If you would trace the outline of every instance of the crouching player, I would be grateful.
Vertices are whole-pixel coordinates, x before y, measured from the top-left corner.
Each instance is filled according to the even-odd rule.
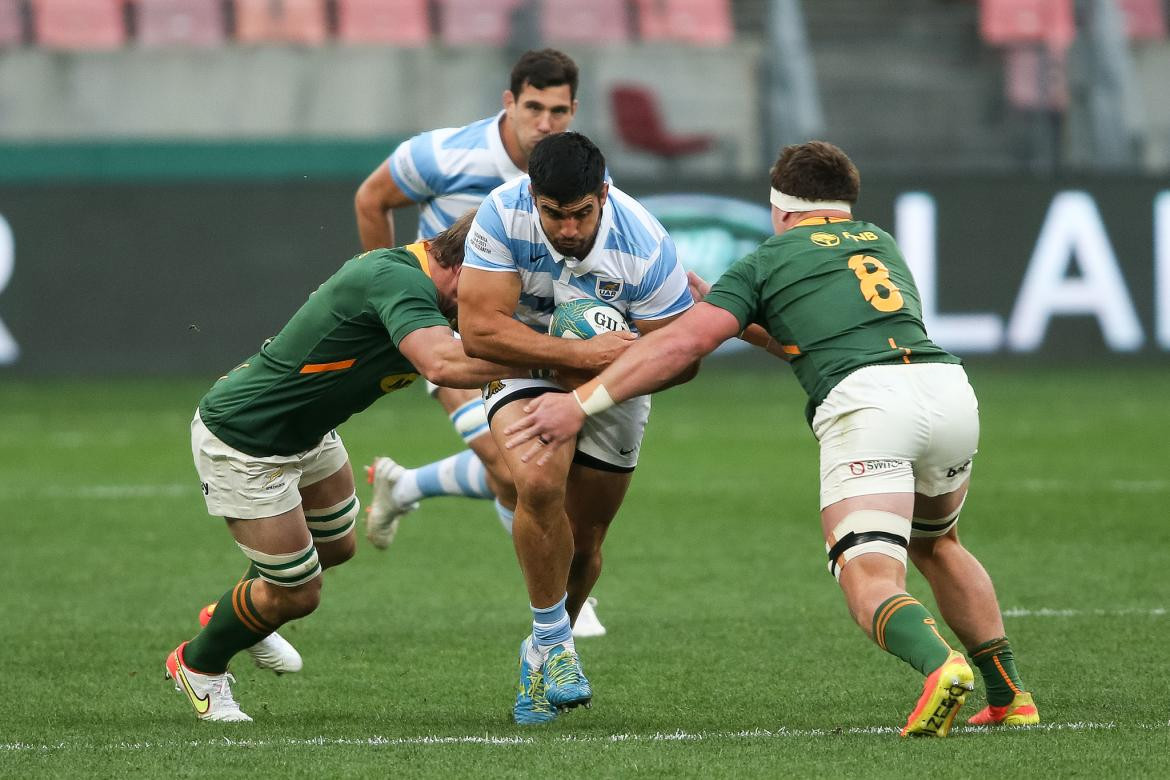
[[[420,375],[443,386],[473,388],[510,373],[504,366],[467,357],[448,325],[457,310],[457,287],[472,210],[433,239],[399,248],[371,251],[351,259],[315,291],[280,332],[251,357],[220,379],[202,399],[191,425],[193,455],[209,513],[225,517],[230,533],[251,564],[244,578],[221,597],[198,635],[177,647],[165,660],[166,676],[188,697],[199,719],[215,721],[251,721],[233,699],[227,665],[239,650],[274,645],[271,636],[280,625],[313,613],[320,600],[322,569],[345,562],[355,553],[354,526],[359,511],[349,459],[334,428],[387,393],[406,387]]]
[[[638,340],[605,371],[572,394],[547,394],[528,401],[526,418],[516,420],[504,431],[509,449],[530,441],[520,460],[545,463],[572,439],[584,420],[620,402],[661,387],[681,369],[756,322],[780,342],[809,398],[805,414],[820,445],[821,520],[830,571],[838,580],[854,620],[879,647],[906,662],[927,679],[901,734],[946,736],[975,679],[963,654],[947,646],[928,610],[904,589],[907,556],[929,581],[942,616],[961,641],[986,683],[989,706],[968,720],[972,724],[1017,726],[1039,723],[1037,708],[1018,675],[990,577],[958,540],[957,523],[966,495],[979,432],[977,400],[959,361],[927,338],[917,291],[902,254],[888,233],[851,215],[861,187],[858,172],[844,152],[830,144],[816,141],[785,148],[771,171],[772,224],[777,235],[728,269],[702,302],[675,322]]]

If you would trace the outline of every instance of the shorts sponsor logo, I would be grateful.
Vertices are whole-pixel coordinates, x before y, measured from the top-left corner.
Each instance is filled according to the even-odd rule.
[[[204,496],[208,496],[210,492],[209,482],[201,482],[200,484],[201,490]]]
[[[961,465],[948,469],[947,474],[947,478],[952,478],[967,471],[971,464],[971,460],[969,459]]]
[[[609,302],[617,299],[621,292],[623,285],[623,281],[614,279],[599,278],[596,283],[596,292],[597,298],[603,301]]]
[[[483,390],[483,398],[485,401],[505,388],[505,386],[503,382],[499,380],[494,380],[486,385]]]
[[[283,467],[279,467],[268,473],[261,489],[265,491],[274,491],[284,488],[285,482],[281,479],[284,475]]]
[[[638,449],[637,445],[628,449],[623,448],[619,448],[619,455],[626,456],[634,452]]]
[[[875,460],[855,461],[848,464],[849,469],[852,475],[857,476],[888,471],[900,467],[903,463],[903,461],[891,459],[885,459],[881,460]]]
[[[832,247],[840,244],[840,238],[835,234],[823,232],[815,232],[811,234],[810,239],[813,243],[823,247]]]

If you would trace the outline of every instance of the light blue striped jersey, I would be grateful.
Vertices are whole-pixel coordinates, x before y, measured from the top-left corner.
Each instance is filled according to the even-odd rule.
[[[546,331],[555,305],[570,300],[592,296],[617,308],[628,320],[659,320],[682,312],[693,306],[685,272],[677,259],[674,243],[665,229],[641,204],[617,188],[610,185],[593,248],[585,258],[578,259],[562,255],[554,249],[541,228],[538,211],[529,190],[530,180],[528,175],[495,188],[480,207],[465,244],[465,266],[488,271],[519,273],[522,290],[515,317],[535,329]]]
[[[501,184],[524,174],[511,160],[504,147],[499,131],[499,124],[505,114],[502,110],[498,115],[482,119],[460,128],[444,128],[421,133],[400,144],[387,161],[390,174],[403,193],[420,205],[418,239],[429,239],[446,229],[464,212],[479,205],[489,192]]]

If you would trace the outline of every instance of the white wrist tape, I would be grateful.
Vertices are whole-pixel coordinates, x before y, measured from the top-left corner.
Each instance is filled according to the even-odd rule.
[[[596,415],[614,406],[614,401],[603,384],[597,387],[589,397],[589,398],[583,401],[575,389],[573,392],[573,396],[587,416]]]

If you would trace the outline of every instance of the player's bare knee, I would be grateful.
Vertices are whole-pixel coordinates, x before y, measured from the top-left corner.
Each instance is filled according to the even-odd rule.
[[[320,604],[322,581],[319,576],[307,583],[293,588],[284,588],[276,589],[279,594],[278,603],[282,622],[302,618],[314,612]]]
[[[311,543],[304,548],[292,553],[267,553],[250,548],[237,542],[242,551],[256,566],[258,575],[269,587],[265,589],[281,622],[305,616],[315,609],[320,599],[322,567],[316,547]]]
[[[533,470],[537,473],[529,473],[517,486],[517,504],[531,511],[539,513],[555,510],[559,513],[564,506],[565,496],[565,486],[563,478],[558,479],[540,470]]]
[[[847,514],[830,534],[826,542],[826,551],[828,558],[828,569],[839,581],[845,565],[860,556],[878,554],[898,561],[904,570],[907,563],[907,550],[911,535],[911,522],[908,518],[886,511],[863,509]]]
[[[356,534],[350,533],[341,539],[327,543],[317,543],[317,547],[322,568],[326,569],[343,564],[353,558],[356,552]]]

